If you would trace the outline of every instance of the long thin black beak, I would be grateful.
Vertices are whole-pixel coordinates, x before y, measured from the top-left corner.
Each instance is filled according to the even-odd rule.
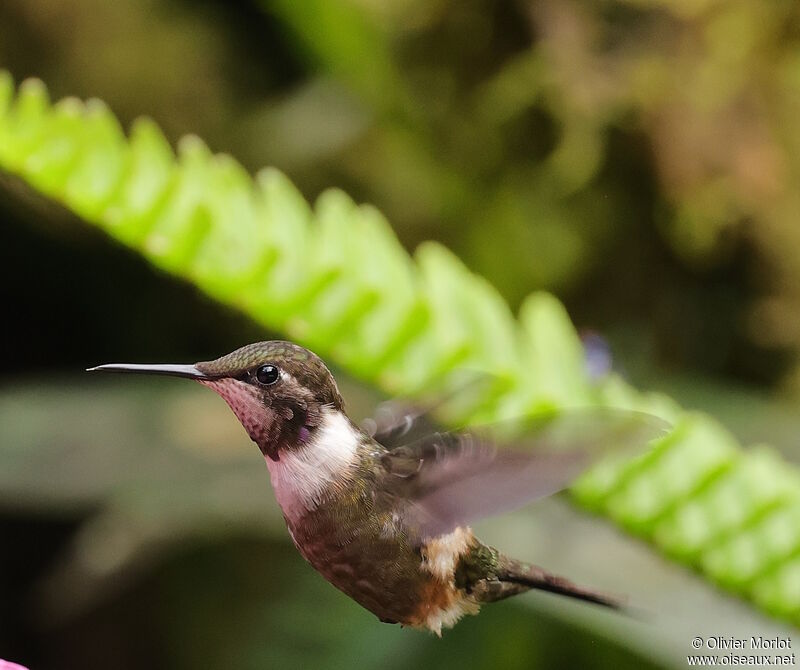
[[[130,373],[161,375],[203,380],[214,378],[200,371],[195,365],[167,364],[139,364],[113,363],[98,366],[86,369],[90,372],[107,372]]]

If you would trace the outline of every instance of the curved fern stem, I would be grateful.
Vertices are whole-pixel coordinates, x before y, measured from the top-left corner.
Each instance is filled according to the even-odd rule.
[[[52,105],[42,82],[28,79],[15,91],[10,75],[0,72],[0,166],[140,253],[162,269],[189,280],[221,302],[234,305],[260,323],[310,347],[353,374],[391,393],[414,394],[461,370],[488,370],[502,379],[468,418],[499,419],[545,408],[603,404],[646,411],[667,418],[675,427],[646,457],[615,468],[594,468],[573,487],[574,498],[676,559],[772,613],[800,624],[800,475],[767,446],[744,451],[727,430],[706,415],[685,413],[668,397],[637,392],[616,376],[594,384],[586,374],[581,343],[562,305],[551,295],[537,292],[526,299],[516,319],[491,283],[471,273],[447,248],[425,242],[410,258],[381,214],[372,207],[356,204],[340,190],[326,191],[311,208],[287,178],[275,169],[265,169],[253,178],[231,157],[213,154],[198,137],[186,137],[178,145],[176,155],[153,121],[137,120],[127,138],[113,114],[101,101],[68,98]]]

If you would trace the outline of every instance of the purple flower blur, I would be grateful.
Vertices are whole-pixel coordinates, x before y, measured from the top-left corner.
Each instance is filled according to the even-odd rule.
[[[599,333],[592,331],[587,331],[581,334],[581,339],[584,347],[585,363],[586,369],[590,379],[594,381],[600,380],[612,371],[613,361],[610,348],[606,340]]]
[[[7,661],[0,659],[0,670],[29,670],[28,668],[19,664]]]

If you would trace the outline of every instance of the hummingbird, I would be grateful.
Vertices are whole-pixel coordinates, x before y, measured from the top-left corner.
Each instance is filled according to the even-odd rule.
[[[272,486],[292,540],[301,555],[329,582],[385,622],[429,630],[439,636],[465,615],[477,614],[482,605],[536,589],[615,609],[623,607],[621,599],[577,584],[529,563],[516,560],[481,542],[469,527],[472,521],[519,506],[560,490],[592,462],[591,449],[584,443],[573,449],[545,449],[527,452],[502,450],[475,430],[447,432],[433,429],[425,411],[386,411],[360,427],[348,417],[335,379],[321,358],[307,349],[287,341],[266,341],[247,345],[217,359],[193,364],[105,364],[88,371],[155,374],[190,378],[215,391],[226,401],[266,461]],[[614,440],[645,444],[663,428],[648,418],[640,420],[626,412]],[[586,440],[597,437],[592,426]]]

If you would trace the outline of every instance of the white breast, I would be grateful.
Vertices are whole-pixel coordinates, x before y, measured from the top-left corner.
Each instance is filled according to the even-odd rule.
[[[298,519],[307,512],[316,508],[325,492],[332,486],[339,486],[349,479],[356,463],[360,434],[341,411],[323,409],[323,418],[319,427],[315,429],[308,443],[297,448],[281,451],[278,461],[266,460],[276,498],[286,517],[291,521]]]

